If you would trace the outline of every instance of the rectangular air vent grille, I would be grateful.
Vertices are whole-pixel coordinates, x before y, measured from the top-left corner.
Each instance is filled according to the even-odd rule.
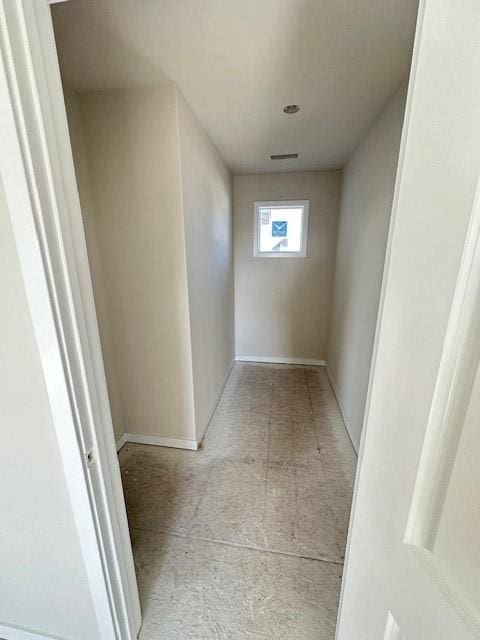
[[[286,154],[272,155],[270,156],[271,160],[275,160],[292,159],[298,158],[298,153],[292,153],[290,154]]]

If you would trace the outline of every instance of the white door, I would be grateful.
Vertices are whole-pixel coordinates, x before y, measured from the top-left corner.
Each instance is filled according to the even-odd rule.
[[[352,519],[337,633],[337,640],[463,640],[480,638],[480,375],[478,368],[480,353],[480,206],[477,193],[480,168],[480,2],[476,0],[428,0],[421,2],[399,164],[383,290]]]

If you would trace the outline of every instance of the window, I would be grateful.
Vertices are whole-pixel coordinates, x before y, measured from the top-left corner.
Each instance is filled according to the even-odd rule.
[[[309,200],[299,200],[297,201],[255,202],[254,213],[254,257],[306,257]]]

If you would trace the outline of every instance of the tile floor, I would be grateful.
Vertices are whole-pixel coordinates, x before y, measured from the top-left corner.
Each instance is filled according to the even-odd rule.
[[[333,640],[356,462],[356,458],[323,367],[313,367],[238,363],[234,368],[199,452],[129,444],[119,452],[144,620],[139,640],[237,640],[258,639],[281,640]]]

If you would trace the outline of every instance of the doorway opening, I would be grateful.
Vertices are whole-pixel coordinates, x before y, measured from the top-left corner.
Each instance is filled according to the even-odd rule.
[[[411,0],[385,10],[383,2],[372,0],[370,12],[345,11],[336,3],[286,2],[208,3],[146,3],[132,8],[131,2],[74,0],[53,5],[52,12],[110,402],[144,618],[140,638],[334,638],[356,464],[365,407],[418,4]],[[300,109],[284,112],[286,100],[299,103]],[[282,154],[294,142],[296,154]]]

